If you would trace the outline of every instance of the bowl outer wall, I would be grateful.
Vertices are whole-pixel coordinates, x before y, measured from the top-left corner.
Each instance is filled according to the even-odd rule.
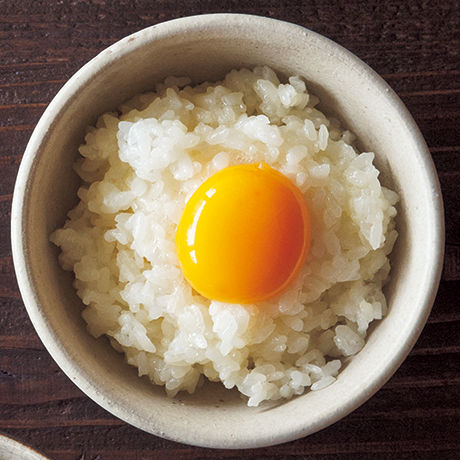
[[[129,423],[153,434],[177,441],[206,447],[225,448],[261,447],[288,441],[310,434],[335,422],[363,403],[385,383],[408,354],[424,326],[434,300],[441,272],[444,243],[443,209],[438,179],[427,147],[413,120],[399,99],[380,77],[352,54],[324,37],[301,27],[275,20],[247,15],[217,14],[179,19],[148,28],[122,40],[101,53],[75,74],[52,101],[33,133],[20,167],[13,200],[12,225],[13,258],[21,292],[30,317],[43,343],[64,372],[89,396],[108,411]],[[400,193],[398,228],[400,236],[392,257],[392,280],[386,288],[390,309],[388,316],[373,330],[364,349],[347,364],[334,384],[320,392],[311,392],[283,403],[263,404],[257,408],[248,408],[235,391],[224,390],[221,385],[208,384],[194,395],[181,395],[174,399],[165,398],[163,390],[138,377],[104,339],[96,340],[89,336],[80,314],[82,305],[71,285],[72,277],[62,271],[57,262],[58,251],[49,241],[49,234],[64,223],[66,213],[76,202],[77,178],[71,169],[86,126],[94,123],[99,115],[138,93],[147,91],[169,75],[189,75],[195,83],[222,78],[230,69],[266,64],[285,75],[299,74],[306,79],[308,88],[321,98],[324,110],[337,116],[361,139],[363,149],[375,151],[382,182]]]

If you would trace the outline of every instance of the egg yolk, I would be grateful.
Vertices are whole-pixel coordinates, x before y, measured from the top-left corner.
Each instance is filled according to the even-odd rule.
[[[296,277],[305,261],[309,248],[311,231],[309,214],[306,202],[299,189],[285,176],[264,163],[228,167],[213,175],[196,190],[187,203],[177,230],[176,242],[178,255],[184,275],[195,290],[207,298],[222,302],[247,304],[266,300],[283,292]]]

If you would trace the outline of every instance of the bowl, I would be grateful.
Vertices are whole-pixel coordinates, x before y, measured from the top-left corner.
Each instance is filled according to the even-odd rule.
[[[46,460],[48,459],[32,448],[25,445],[19,441],[12,438],[4,434],[0,434],[0,459],[19,460]]]
[[[398,97],[378,75],[350,52],[326,38],[299,26],[268,18],[235,14],[212,14],[178,19],[153,26],[123,39],[99,54],[72,77],[48,106],[32,135],[21,164],[14,193],[12,216],[12,239],[14,263],[20,288],[28,313],[42,341],[59,366],[78,387],[98,404],[127,423],[160,437],[197,446],[231,449],[262,447],[298,439],[331,425],[364,403],[391,377],[411,350],[427,319],[437,291],[442,265],[444,243],[443,208],[438,178],[428,149],[414,121]],[[320,98],[325,112],[336,116],[357,135],[362,149],[375,152],[382,183],[396,191],[402,197],[398,207],[397,227],[399,238],[391,256],[391,282],[385,287],[390,312],[372,331],[363,350],[348,361],[335,383],[320,391],[310,392],[283,402],[248,407],[236,392],[215,383],[207,383],[193,395],[180,393],[176,398],[168,398],[163,389],[136,375],[137,371],[126,363],[122,355],[113,350],[106,339],[95,339],[87,332],[81,315],[82,305],[72,286],[72,276],[60,268],[57,256],[59,251],[49,241],[50,233],[63,225],[67,213],[77,202],[78,179],[72,168],[87,125],[94,124],[99,115],[118,106],[137,93],[145,92],[170,75],[190,77],[194,83],[220,80],[230,69],[268,65],[282,75],[299,75],[305,78],[310,91]]]

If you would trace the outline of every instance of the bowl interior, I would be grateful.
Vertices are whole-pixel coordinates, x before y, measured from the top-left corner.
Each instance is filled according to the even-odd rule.
[[[120,418],[151,433],[182,442],[209,447],[232,448],[257,447],[288,441],[314,432],[334,422],[364,402],[389,378],[408,353],[426,321],[438,285],[443,249],[442,206],[436,174],[424,141],[410,116],[394,94],[379,77],[354,56],[328,40],[300,27],[269,19],[240,15],[211,15],[177,20],[149,28],[123,40],[103,52],[75,75],[51,103],[30,140],[18,177],[13,206],[13,252],[19,283],[28,312],[44,344],[69,377],[90,397]],[[194,395],[182,394],[169,400],[163,390],[138,377],[136,370],[125,363],[123,356],[113,350],[106,339],[95,340],[87,332],[80,314],[83,307],[72,286],[72,276],[61,269],[57,259],[59,250],[49,242],[49,235],[64,223],[67,213],[77,202],[76,192],[79,182],[72,166],[87,125],[93,124],[101,113],[115,108],[135,94],[153,89],[154,85],[169,76],[188,76],[196,83],[221,79],[230,69],[267,64],[283,75],[299,74],[306,79],[308,88],[322,100],[322,109],[338,117],[360,138],[362,149],[375,151],[382,182],[401,195],[397,224],[400,236],[392,256],[392,280],[385,289],[391,312],[373,331],[363,351],[349,362],[335,383],[322,391],[309,393],[286,402],[262,404],[259,408],[248,408],[237,392],[226,390],[220,385],[208,383]]]

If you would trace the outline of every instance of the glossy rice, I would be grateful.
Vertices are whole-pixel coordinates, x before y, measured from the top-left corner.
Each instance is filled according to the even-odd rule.
[[[64,269],[75,272],[75,289],[86,307],[82,314],[93,337],[108,336],[115,349],[125,353],[129,364],[137,367],[140,376],[147,375],[155,385],[164,385],[170,397],[183,390],[193,393],[207,379],[221,382],[227,389],[237,387],[250,406],[258,406],[263,400],[276,400],[323,388],[336,381],[344,358],[358,353],[363,347],[370,322],[383,318],[388,308],[382,289],[390,270],[388,256],[397,237],[394,220],[398,195],[380,185],[373,152],[356,153],[351,132],[342,129],[338,120],[327,117],[317,109],[318,99],[309,93],[303,80],[295,75],[282,84],[271,68],[232,70],[222,82],[191,87],[187,78],[169,78],[152,93],[140,95],[122,106],[118,112],[104,114],[88,131],[75,167],[84,182],[78,192],[80,203],[69,213],[66,225],[52,234],[50,240],[61,248],[60,263]],[[182,275],[175,248],[175,232],[186,201],[202,182],[216,172],[230,165],[262,161],[283,173],[298,186],[306,198],[312,218],[312,242],[307,260],[296,282],[282,296],[254,305],[225,304],[206,299],[194,292]]]

